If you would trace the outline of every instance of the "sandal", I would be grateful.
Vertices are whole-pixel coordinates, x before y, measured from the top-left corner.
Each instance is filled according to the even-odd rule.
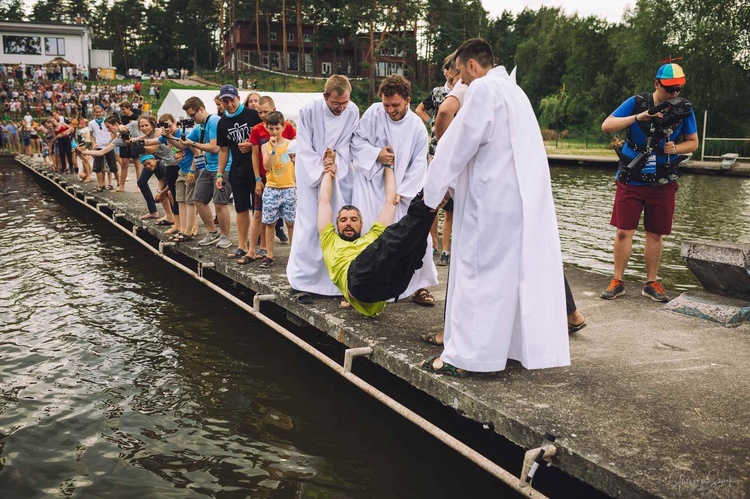
[[[241,249],[241,248],[237,248],[227,255],[228,260],[229,259],[238,259],[245,256],[247,252]]]
[[[274,261],[273,258],[265,257],[263,258],[263,259],[259,265],[259,267],[263,268],[267,268],[273,266]]]
[[[110,191],[113,190],[113,186],[111,185],[107,185],[106,188],[106,190]]]
[[[193,240],[192,236],[182,233],[179,232],[173,236],[170,240],[172,242],[185,242]]]
[[[291,295],[298,303],[303,304],[310,305],[308,304],[313,304],[313,300],[311,294],[309,293],[293,289],[291,291]]]
[[[585,327],[587,325],[585,321],[582,322],[578,324],[574,324],[568,323],[568,333],[570,334],[575,333],[579,331]]]
[[[168,229],[163,233],[166,235],[176,234],[180,232],[176,225],[174,225],[170,228]]]
[[[434,363],[440,356],[433,356],[421,363],[421,368],[426,371],[435,374],[443,374],[454,377],[462,377],[466,375],[467,371],[457,368],[454,366],[445,362],[443,364],[440,368],[435,368]]]
[[[165,219],[163,219],[158,221],[157,221],[155,225],[160,226],[170,226],[174,225],[174,222],[171,222]]]
[[[421,341],[430,345],[437,346],[442,346],[445,344],[442,342],[438,342],[436,338],[438,335],[442,333],[442,331],[439,332],[430,334],[424,334],[420,335],[420,339]]]
[[[433,307],[436,303],[434,298],[429,291],[425,288],[421,288],[414,293],[411,298],[411,301],[417,304],[422,306]]]
[[[256,261],[256,258],[253,257],[248,254],[245,254],[237,259],[237,264],[240,265],[246,265],[252,263]]]
[[[101,192],[105,190],[105,187],[103,186],[98,186],[92,190],[94,191],[92,192]]]

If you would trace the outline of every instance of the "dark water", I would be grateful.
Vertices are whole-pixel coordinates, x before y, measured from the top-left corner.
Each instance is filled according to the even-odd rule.
[[[355,389],[273,332],[249,322],[248,316],[150,254],[95,215],[42,189],[28,172],[0,166],[0,497],[226,497],[385,497],[508,496],[498,482]]]
[[[680,187],[677,194],[677,204],[672,235],[665,236],[663,254],[659,274],[668,289],[683,291],[700,287],[699,282],[684,264],[680,256],[681,242],[688,239],[704,239],[721,241],[750,243],[750,178],[722,177],[703,175],[686,175],[679,180]],[[564,262],[610,276],[613,270],[612,252],[615,230],[609,223],[614,196],[614,171],[581,167],[572,168],[555,166],[551,170]],[[643,257],[644,233],[642,223],[634,238],[633,253],[626,272],[626,280],[645,281],[646,272]]]

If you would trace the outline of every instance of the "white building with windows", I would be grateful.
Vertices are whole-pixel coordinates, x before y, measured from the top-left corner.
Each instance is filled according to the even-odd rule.
[[[34,65],[44,65],[56,58],[61,58],[74,65],[82,67],[90,68],[91,33],[88,26],[76,24],[72,25],[53,23],[37,23],[9,21],[0,21],[0,45],[3,49],[0,53],[0,64],[14,66],[23,63],[27,66]]]

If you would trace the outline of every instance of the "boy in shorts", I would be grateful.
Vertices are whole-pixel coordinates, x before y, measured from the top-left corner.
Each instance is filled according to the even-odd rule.
[[[266,268],[273,265],[274,233],[277,220],[283,219],[288,229],[290,245],[292,239],[296,208],[296,190],[294,164],[288,152],[290,141],[283,137],[286,124],[282,112],[273,111],[266,116],[265,123],[271,138],[262,146],[262,156],[266,171],[266,185],[263,192],[262,221],[266,235],[266,244],[267,254],[260,263],[260,267]]]

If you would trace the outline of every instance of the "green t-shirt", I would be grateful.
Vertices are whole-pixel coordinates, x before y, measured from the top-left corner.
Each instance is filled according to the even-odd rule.
[[[385,307],[385,301],[373,303],[364,303],[349,295],[348,288],[348,271],[349,267],[356,257],[360,255],[364,249],[378,238],[385,231],[385,226],[376,222],[366,234],[351,242],[344,240],[336,233],[333,223],[327,225],[321,234],[320,238],[323,256],[332,281],[342,293],[344,297],[356,310],[365,315],[372,317],[378,315]]]

